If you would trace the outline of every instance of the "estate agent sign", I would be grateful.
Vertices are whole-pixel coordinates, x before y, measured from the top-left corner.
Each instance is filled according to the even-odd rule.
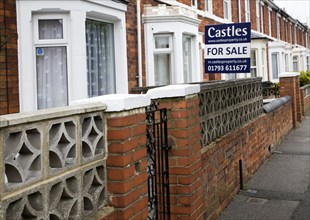
[[[251,25],[250,21],[245,23],[236,23],[216,25],[205,26],[205,73],[250,73],[250,54],[251,50],[250,46],[251,38]]]

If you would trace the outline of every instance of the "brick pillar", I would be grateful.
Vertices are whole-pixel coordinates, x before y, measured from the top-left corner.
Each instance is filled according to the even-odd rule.
[[[109,205],[115,208],[115,212],[107,219],[147,219],[148,212],[147,208],[148,204],[147,195],[147,168],[146,135],[145,114],[144,109],[141,109],[139,114],[135,111],[131,111],[119,113],[107,114],[107,134],[108,148],[107,169],[108,189],[110,200]]]
[[[199,99],[197,94],[187,94],[195,92],[193,90],[190,92],[182,90],[181,86],[169,86],[167,87],[153,89],[150,95],[154,100],[153,93],[156,97],[165,98],[159,100],[160,107],[168,109],[168,134],[172,147],[169,153],[169,172],[171,208],[171,219],[203,219],[204,209],[204,201],[202,183],[202,167],[200,137]],[[201,88],[197,85],[193,86],[189,86],[189,88]]]
[[[5,0],[0,2],[0,66],[0,115],[19,112],[19,97],[18,74],[17,47],[17,38],[16,15],[16,0]]]
[[[291,96],[292,100],[292,107],[293,121],[293,125],[295,128],[300,121],[301,123],[302,117],[302,113],[300,95],[299,76],[297,73],[283,73],[282,75],[281,73],[279,77],[280,81],[280,95],[283,96],[287,95]]]

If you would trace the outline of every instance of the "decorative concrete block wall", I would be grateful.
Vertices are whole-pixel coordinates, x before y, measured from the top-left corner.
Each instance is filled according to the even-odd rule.
[[[13,114],[0,117],[0,160],[3,165],[0,174],[1,193],[0,202],[0,219],[6,219],[10,220],[31,218],[38,219],[84,219],[97,214],[98,210],[107,205],[108,198],[107,194],[106,161],[107,155],[105,119],[103,112],[106,107],[101,104],[84,107],[80,106],[38,111],[30,113]]]

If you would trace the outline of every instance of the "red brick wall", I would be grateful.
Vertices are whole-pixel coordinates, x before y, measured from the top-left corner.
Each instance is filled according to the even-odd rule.
[[[310,109],[310,95],[309,95],[305,97],[304,96],[304,90],[302,89],[300,89],[300,93],[301,105],[302,115],[304,116],[306,112]]]
[[[108,147],[107,170],[107,175],[109,198],[109,205],[114,207],[115,211],[109,216],[103,219],[147,219],[147,177],[146,140],[146,136],[145,113],[125,112],[108,116],[107,117],[107,137]]]
[[[208,147],[209,149],[202,153],[203,177],[203,183],[205,207],[206,212],[205,216],[209,219],[216,219],[238,191],[240,187],[239,170],[239,160],[242,160],[244,182],[248,181],[251,176],[263,163],[270,155],[271,151],[281,139],[282,140],[287,133],[292,127],[291,102],[272,113],[263,115],[252,122],[228,134]]]
[[[0,115],[19,112],[19,99],[18,76],[17,47],[16,28],[16,9],[15,0],[5,0],[0,2],[0,38],[1,36],[0,44],[1,48],[0,49]]]

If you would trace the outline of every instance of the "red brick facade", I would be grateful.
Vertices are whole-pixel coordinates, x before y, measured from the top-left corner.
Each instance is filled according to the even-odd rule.
[[[16,15],[16,9],[15,0],[5,0],[0,2],[0,115],[12,113],[15,113],[19,111],[19,93],[18,72],[17,49],[17,38]]]

